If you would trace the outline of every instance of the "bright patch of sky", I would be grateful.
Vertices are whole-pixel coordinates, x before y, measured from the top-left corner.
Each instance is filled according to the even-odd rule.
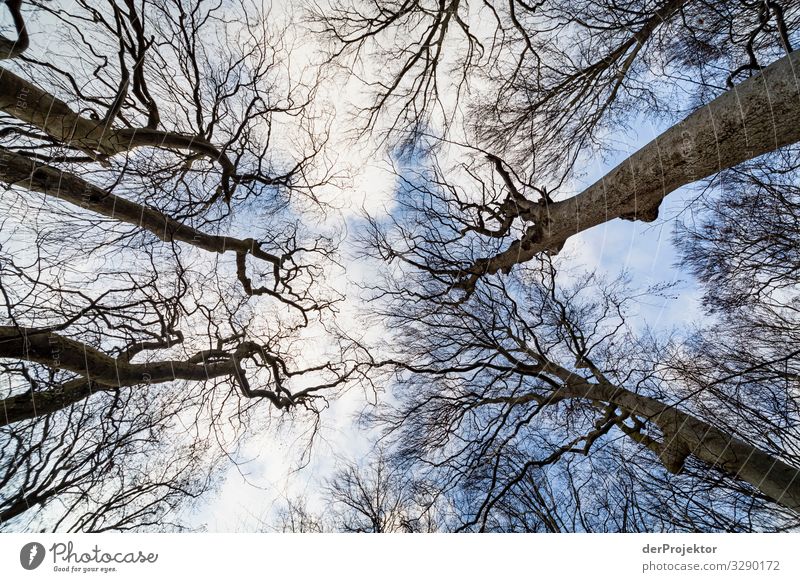
[[[339,460],[359,460],[373,447],[371,435],[355,425],[354,417],[374,395],[355,388],[334,399],[322,415],[312,449],[308,450],[310,426],[300,418],[269,429],[248,441],[238,458],[242,463],[229,471],[219,490],[192,518],[193,523],[210,531],[253,531],[274,525],[275,512],[286,498],[305,497],[311,510],[325,511],[318,492],[325,478],[331,476]],[[332,274],[331,283],[347,296],[336,323],[357,337],[380,337],[381,329],[364,330],[357,314],[362,310],[358,283],[374,278],[376,266],[354,258],[358,253],[349,235],[361,222],[364,212],[377,217],[392,211],[393,197],[400,185],[387,154],[368,135],[355,142],[350,138],[357,109],[369,102],[369,94],[354,77],[323,80],[317,100],[331,121],[328,160],[343,170],[336,185],[321,189],[332,209],[326,221],[342,232],[341,269]],[[572,237],[561,252],[585,267],[615,278],[623,268],[639,290],[667,283],[672,285],[663,295],[643,300],[631,322],[637,329],[648,327],[663,331],[702,319],[696,282],[676,264],[680,261],[672,241],[674,223],[682,217],[687,202],[698,194],[690,187],[673,192],[662,204],[657,222],[648,223],[613,220]],[[576,193],[597,180],[668,127],[639,118],[628,133],[610,136],[618,146],[616,154],[604,157],[594,156],[582,161],[584,172],[573,184]],[[311,66],[322,58],[319,46],[302,33],[292,40],[294,65]],[[273,10],[280,11],[288,6],[276,2]],[[310,345],[309,350],[324,349]]]

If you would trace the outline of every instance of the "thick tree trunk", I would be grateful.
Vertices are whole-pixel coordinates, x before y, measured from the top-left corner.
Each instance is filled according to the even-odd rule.
[[[233,252],[242,255],[248,254],[276,265],[280,264],[280,258],[262,250],[253,239],[242,239],[208,234],[188,226],[150,207],[136,203],[111,193],[77,176],[0,147],[0,180],[59,199],[117,221],[124,222],[149,231],[161,240],[168,242],[184,242],[205,250],[216,253]]]
[[[586,398],[597,402],[608,403],[640,418],[649,420],[661,429],[665,439],[652,447],[668,470],[679,472],[687,455],[691,455],[724,471],[734,478],[743,480],[782,506],[800,512],[800,469],[792,467],[773,456],[701,420],[674,407],[649,397],[637,394],[622,387],[607,383],[592,383],[560,367],[556,374],[565,381],[565,387],[556,394],[562,396]]]
[[[82,377],[66,383],[55,389],[37,392],[29,392],[0,400],[0,426],[54,412],[90,396],[94,393],[122,387],[163,383],[178,380],[204,381],[211,378],[235,375],[239,371],[233,354],[227,359],[210,362],[199,358],[191,358],[187,360],[165,360],[134,365],[123,358],[114,358],[86,344],[49,331],[0,325],[0,358],[10,358],[42,364],[54,370],[66,370],[78,374]],[[242,351],[253,351],[253,346],[242,344]]]
[[[795,51],[766,68],[758,75],[738,85],[699,109],[646,145],[591,186],[572,198],[546,205],[530,203],[520,210],[520,216],[536,223],[525,235],[496,256],[476,261],[462,285],[469,288],[481,274],[510,270],[515,264],[530,260],[538,253],[560,249],[569,237],[615,218],[651,221],[657,217],[659,205],[666,196],[678,188],[710,176],[718,172],[800,140],[800,51]]]
[[[59,142],[96,155],[111,156],[140,147],[155,147],[191,151],[207,156],[221,165],[224,177],[231,177],[236,170],[227,156],[201,136],[186,135],[152,128],[113,128],[113,119],[97,120],[84,117],[73,111],[67,103],[7,69],[0,67],[0,109],[16,118],[33,126]]]

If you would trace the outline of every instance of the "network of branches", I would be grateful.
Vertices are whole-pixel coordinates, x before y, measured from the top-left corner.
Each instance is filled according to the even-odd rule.
[[[800,526],[800,157],[800,50],[800,2],[793,0],[570,0],[566,1],[338,0],[266,5],[257,0],[4,0],[0,25],[0,386],[0,530],[80,531],[182,529],[240,459],[244,445],[276,424],[310,426],[311,443],[336,397],[366,394],[356,431],[378,439],[374,453],[318,480],[315,500],[290,495],[265,528],[280,531],[779,531]],[[585,264],[573,243],[594,227],[632,228],[619,220],[654,223],[672,230],[677,270],[694,286],[696,321],[670,327],[647,320],[642,307],[655,301],[676,309],[672,284],[644,282],[625,272],[624,253],[610,244],[601,251],[618,258],[613,270]],[[370,162],[386,161],[391,194],[384,211],[338,214],[355,196],[341,152],[370,142]],[[591,184],[588,167],[610,166],[634,132],[647,124],[659,134]],[[665,214],[662,203],[676,190],[692,193],[678,216]]]

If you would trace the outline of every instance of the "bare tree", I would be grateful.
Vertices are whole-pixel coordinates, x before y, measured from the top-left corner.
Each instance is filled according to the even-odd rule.
[[[277,531],[303,533],[320,533],[326,531],[346,533],[428,533],[446,529],[446,508],[440,499],[440,493],[435,487],[415,479],[414,474],[395,464],[384,450],[379,449],[358,462],[352,461],[343,462],[331,477],[326,479],[320,490],[324,510],[316,513],[310,509],[309,501],[304,498],[287,499],[277,513]]]
[[[120,391],[71,406],[59,414],[43,415],[0,429],[2,460],[0,464],[0,528],[7,531],[34,530],[48,531],[167,530],[183,529],[182,516],[187,503],[210,489],[221,466],[220,452],[206,439],[197,438],[188,431],[175,431],[178,413],[185,404],[177,394],[168,395]]]
[[[465,206],[459,198],[451,202],[466,222],[462,236],[483,237],[492,252],[465,257],[453,251],[450,267],[436,267],[449,286],[469,292],[479,277],[508,270],[545,252],[557,252],[572,235],[617,218],[653,221],[663,198],[676,189],[798,141],[796,114],[800,97],[795,76],[799,57],[792,51],[799,13],[797,2],[709,2],[685,0],[635,2],[622,9],[615,3],[600,0],[589,2],[396,2],[392,3],[342,2],[318,9],[314,17],[332,43],[334,54],[354,68],[369,56],[394,51],[402,57],[375,68],[367,82],[378,91],[368,119],[371,125],[376,111],[389,115],[391,128],[410,132],[412,142],[427,132],[432,140],[451,139],[488,154],[489,163],[495,170],[502,189],[488,197],[480,185],[472,184]],[[654,115],[675,124],[582,192],[567,196],[578,161],[612,148],[605,136],[639,115]],[[442,102],[441,76],[450,62],[457,62],[459,88],[473,78],[480,87],[465,99],[472,107],[458,132],[424,117],[432,102]],[[441,178],[450,185],[463,183],[446,164]],[[455,56],[448,61],[443,54],[446,45]]]
[[[760,446],[796,463],[799,451],[793,437],[798,411],[797,388],[800,377],[797,360],[800,349],[798,306],[797,238],[800,197],[797,150],[793,148],[724,174],[720,194],[705,200],[698,212],[679,227],[677,235],[683,263],[690,268],[702,284],[704,305],[712,315],[710,322],[694,330],[684,342],[670,351],[670,368],[689,391],[701,392],[715,406],[704,413],[712,414],[732,432],[746,433],[760,442]]]
[[[293,499],[287,498],[277,512],[276,524],[274,526],[267,522],[264,529],[267,531],[276,531],[282,533],[323,533],[329,530],[327,523],[323,517],[311,511],[308,507],[308,501],[302,497],[298,497]]]
[[[1,299],[0,524],[5,529],[104,530],[180,526],[181,501],[203,494],[246,436],[275,416],[315,418],[337,392],[372,369],[389,370],[400,401],[375,416],[395,445],[367,467],[346,466],[327,486],[340,531],[447,529],[513,531],[771,530],[794,526],[800,509],[796,357],[796,172],[791,146],[800,141],[797,34],[800,5],[793,0],[642,0],[624,6],[605,0],[554,2],[338,1],[314,7],[309,20],[331,43],[332,56],[376,91],[360,128],[397,140],[398,206],[388,225],[370,218],[364,249],[396,269],[376,284],[376,312],[396,341],[366,363],[362,347],[334,329],[335,304],[343,298],[324,283],[337,265],[335,229],[326,224],[322,187],[337,181],[328,161],[328,120],[315,103],[321,76],[289,64],[290,35],[258,1],[5,1],[0,40]],[[670,338],[637,334],[627,326],[635,293],[623,282],[572,272],[552,259],[569,237],[615,218],[652,221],[669,192],[722,172],[722,196],[702,199],[708,217],[699,231],[687,223],[683,258],[707,290],[705,306],[724,313],[705,327]],[[576,196],[569,191],[582,159],[610,149],[608,132],[640,114],[675,124]],[[326,528],[299,504],[289,508],[285,528]],[[446,518],[430,514],[438,502],[447,504]]]
[[[622,280],[606,284],[594,274],[568,273],[559,284],[551,260],[542,258],[538,266],[518,269],[512,277],[483,279],[469,297],[461,302],[413,301],[431,291],[427,271],[402,271],[375,287],[382,299],[378,312],[396,332],[384,348],[396,356],[375,364],[394,370],[398,406],[377,409],[373,420],[383,426],[396,448],[398,461],[448,491],[465,487],[481,494],[461,528],[489,529],[497,507],[504,507],[510,495],[520,495],[520,487],[544,479],[543,491],[568,492],[575,482],[596,481],[594,465],[605,456],[628,469],[624,472],[638,480],[671,483],[662,493],[678,490],[706,523],[734,523],[734,529],[747,529],[747,523],[757,522],[767,529],[796,522],[799,464],[794,454],[797,444],[795,411],[791,372],[776,382],[753,385],[750,399],[740,394],[736,399],[707,383],[693,383],[677,374],[671,352],[683,344],[638,337],[625,327],[634,296]],[[630,514],[616,515],[594,511],[592,523],[580,526],[588,531],[603,530],[598,514],[630,527]],[[707,363],[711,371],[724,373],[725,359]],[[647,501],[626,495],[640,506],[658,507],[651,495]],[[587,502],[584,493],[566,494],[574,503]],[[570,471],[547,469],[570,462]],[[730,380],[735,387],[744,370]],[[588,459],[582,463],[572,460],[583,455]],[[552,499],[544,507],[559,506]],[[575,516],[585,515],[571,506]]]
[[[351,463],[344,466],[327,482],[324,493],[333,515],[333,521],[336,531],[361,533],[422,532],[434,532],[440,527],[434,496],[425,484],[414,480],[413,475],[402,472],[399,468],[392,465],[383,451],[378,451],[368,462],[359,466]]]
[[[699,329],[678,330],[668,337],[643,335],[626,328],[635,296],[623,281],[603,282],[595,275],[568,270],[557,278],[552,259],[545,255],[505,277],[481,277],[470,295],[454,301],[440,276],[455,253],[481,252],[481,244],[457,246],[452,241],[475,227],[465,219],[474,208],[464,190],[446,183],[437,167],[418,169],[425,161],[402,168],[401,211],[387,225],[371,220],[366,237],[375,255],[397,266],[376,285],[379,317],[388,319],[396,332],[386,347],[395,359],[375,363],[393,369],[399,406],[376,411],[374,417],[397,447],[396,462],[438,484],[442,490],[463,496],[461,528],[495,531],[743,531],[784,529],[797,523],[797,504],[789,498],[800,480],[798,453],[797,358],[797,166],[795,149],[785,149],[722,174],[722,193],[711,187],[677,232],[683,262],[701,283],[710,321]],[[496,185],[464,165],[488,197]],[[781,472],[772,494],[765,488]]]
[[[308,17],[329,44],[333,58],[355,72],[374,93],[375,99],[368,107],[367,126],[375,124],[380,113],[389,118],[391,127],[401,131],[426,121],[440,126],[432,117],[434,107],[441,109],[440,123],[455,115],[449,94],[455,84],[458,96],[469,97],[474,108],[467,117],[489,149],[508,156],[517,165],[557,166],[574,158],[582,147],[602,142],[601,131],[628,121],[631,108],[671,111],[683,105],[683,99],[675,100],[674,84],[701,91],[704,100],[792,50],[798,15],[797,2],[758,1],[646,0],[626,4],[624,8],[604,0],[530,3],[522,1],[400,1],[376,3],[363,0],[340,0],[315,3]]]
[[[180,503],[212,489],[220,464],[235,458],[242,439],[269,421],[271,409],[313,418],[359,369],[352,353],[332,339],[328,349],[309,355],[298,338],[305,334],[329,337],[331,306],[341,298],[322,282],[335,266],[335,232],[323,224],[325,204],[316,198],[316,187],[332,179],[322,151],[327,139],[325,121],[312,109],[317,77],[289,69],[286,31],[273,26],[270,14],[259,3],[133,2],[124,0],[104,2],[7,2],[17,40],[2,30],[3,67],[0,71],[0,178],[4,184],[0,276],[4,320],[0,326],[0,363],[4,372],[1,418],[0,511],[3,527],[86,531],[180,526]]]
[[[395,462],[465,500],[461,529],[547,531],[779,529],[797,524],[800,472],[796,454],[795,289],[792,270],[796,230],[777,216],[792,197],[794,178],[768,161],[793,153],[798,105],[796,34],[798,7],[795,2],[698,2],[680,0],[619,5],[605,2],[476,3],[339,3],[316,14],[338,58],[365,57],[399,45],[401,58],[367,77],[377,92],[367,123],[377,127],[378,113],[388,116],[390,131],[408,130],[409,142],[393,153],[398,182],[396,211],[385,221],[370,216],[363,249],[392,265],[383,281],[372,283],[378,316],[397,332],[383,348],[394,356],[374,363],[392,370],[398,405],[374,413],[396,448]],[[653,221],[668,193],[722,172],[722,180],[748,186],[723,200],[703,231],[688,239],[687,264],[708,288],[707,305],[730,311],[708,328],[667,338],[635,334],[627,326],[633,292],[620,282],[602,282],[595,274],[556,273],[552,259],[569,237],[616,218]],[[675,124],[582,192],[565,196],[582,160],[609,148],[606,133],[645,112]],[[455,62],[459,91],[477,78],[486,85],[471,94],[461,129],[446,116],[434,120],[431,103],[445,110],[440,72]],[[609,480],[615,495],[588,493]],[[447,35],[460,38],[449,44],[455,57],[446,60]],[[453,163],[453,154],[465,148],[471,153]]]

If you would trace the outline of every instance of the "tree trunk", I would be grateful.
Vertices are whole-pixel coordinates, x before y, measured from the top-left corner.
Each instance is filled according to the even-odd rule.
[[[113,129],[113,119],[96,120],[84,117],[73,111],[67,103],[7,69],[0,67],[0,109],[20,120],[34,126],[57,141],[77,148],[92,155],[111,156],[140,147],[154,147],[192,151],[207,156],[221,165],[224,176],[232,176],[236,170],[227,156],[201,136],[187,135],[145,127]]]
[[[252,254],[256,258],[267,261],[275,265],[280,264],[280,258],[262,250],[254,240],[208,234],[186,225],[150,207],[136,203],[111,193],[75,175],[38,162],[4,148],[0,148],[0,180],[61,200],[111,219],[147,230],[163,241],[170,242],[174,241],[187,243],[204,250],[216,253],[234,252],[240,255]]]
[[[96,392],[131,386],[156,384],[178,380],[204,381],[215,377],[230,376],[239,373],[233,354],[227,359],[210,362],[200,358],[191,358],[187,360],[165,360],[147,363],[133,364],[122,358],[114,358],[87,344],[62,336],[51,331],[0,325],[0,358],[10,358],[42,364],[53,370],[65,370],[79,374],[80,378],[62,384],[59,388],[16,395],[0,401],[0,426],[54,412],[90,396]],[[242,352],[253,349],[251,345],[244,344],[240,347]]]
[[[592,383],[562,368],[556,372],[565,382],[565,387],[556,395],[578,397],[611,404],[635,416],[649,420],[659,427],[664,435],[664,441],[652,447],[668,470],[672,472],[679,472],[686,457],[691,454],[699,459],[724,471],[734,478],[743,480],[782,506],[800,512],[800,469],[792,467],[773,456],[701,420],[674,407],[649,397],[637,394],[619,386],[604,382]]]
[[[520,216],[537,224],[526,235],[495,256],[476,261],[462,286],[468,286],[483,274],[509,270],[516,264],[531,260],[537,253],[559,250],[569,237],[615,218],[649,221],[655,220],[661,202],[667,195],[680,187],[713,175],[718,172],[800,140],[800,49],[765,68],[762,72],[721,95],[657,137],[581,193],[569,199],[545,205],[530,203],[520,210]]]

